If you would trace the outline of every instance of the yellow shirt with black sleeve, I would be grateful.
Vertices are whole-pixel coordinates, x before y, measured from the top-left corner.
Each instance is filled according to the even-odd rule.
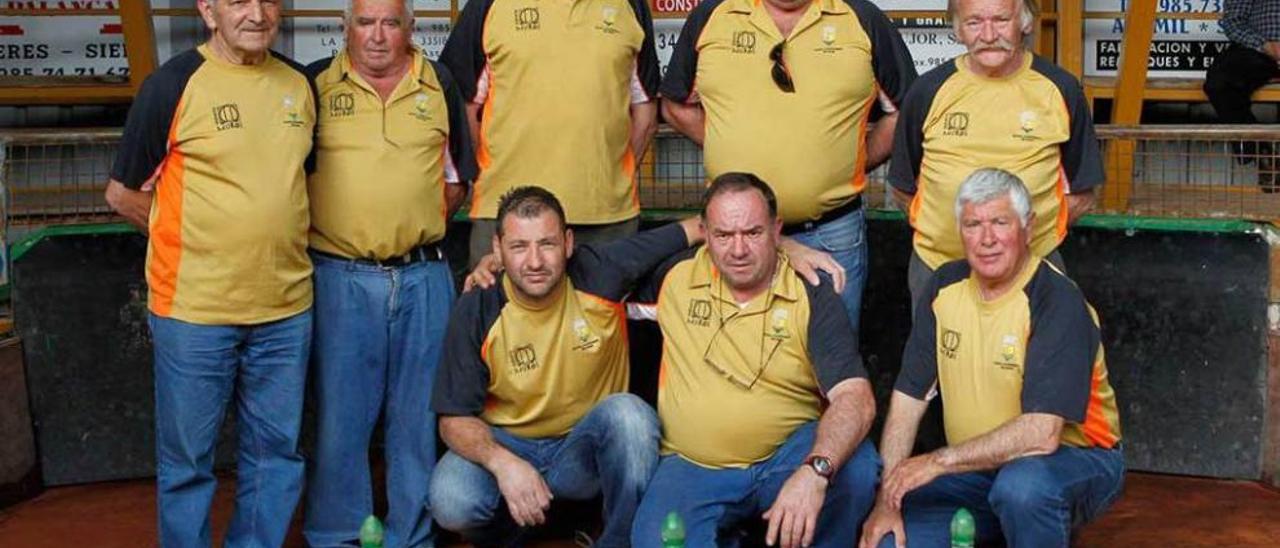
[[[204,45],[171,58],[143,83],[129,114],[110,177],[133,190],[154,188],[146,268],[149,310],[158,316],[199,324],[222,325],[256,324],[288,317],[306,310],[312,303],[311,265],[306,253],[308,218],[306,175],[312,146],[315,114],[313,89],[299,66],[273,52],[258,65],[237,65],[221,60]]]
[[[967,263],[959,260],[945,265],[934,274],[917,311],[895,390],[922,401],[930,397],[935,387],[943,399],[945,428],[948,444],[955,445],[985,434],[1024,413],[1049,413],[1065,419],[1061,442],[1066,446],[1112,448],[1121,441],[1121,429],[1114,391],[1109,383],[1097,316],[1076,285],[1048,262],[1033,258],[1019,275],[1014,289],[993,300],[984,302]]]
[[[785,255],[780,255],[777,271],[769,289],[742,306],[735,302],[704,246],[681,254],[659,268],[650,287],[638,293],[637,301],[656,302],[656,316],[664,337],[658,392],[658,412],[663,431],[662,454],[675,454],[708,468],[743,468],[771,457],[797,428],[819,418],[826,404],[825,394],[842,381],[866,377],[856,338],[831,335],[853,331],[843,306],[828,280],[817,286],[809,285],[793,270]]]
[[[700,102],[705,111],[704,162],[708,179],[730,171],[749,171],[768,181],[778,195],[779,213],[786,223],[810,221],[853,200],[866,187],[866,124],[883,110],[894,111],[917,74],[903,39],[884,14],[867,0],[814,0],[785,40],[760,0],[704,0],[691,12],[681,32],[659,92],[665,99],[685,103]],[[784,41],[783,58],[794,83],[795,93],[783,93],[772,80],[770,50]]]
[[[999,167],[1020,177],[1030,192],[1036,217],[1032,233],[1032,251],[1039,256],[1047,256],[1062,242],[1068,230],[1067,194],[1085,192],[1101,184],[1105,178],[1092,119],[1079,82],[1065,70],[1027,52],[1022,67],[1005,78],[987,78],[970,71],[966,54],[921,76],[903,101],[895,134],[889,183],[914,197],[907,214],[914,231],[914,249],[930,268],[964,257],[954,212],[954,201],[961,183],[977,168]]]
[[[638,161],[630,147],[630,104],[654,100],[660,78],[651,18],[646,0],[474,0],[466,4],[439,58],[456,77],[464,99],[478,105],[481,110],[477,157],[481,172],[475,184],[470,209],[471,218],[493,219],[500,196],[516,185],[538,185],[560,196],[570,224],[603,224],[627,220],[640,214],[635,174]]]
[[[414,248],[441,240],[445,235],[448,212],[444,186],[474,180],[477,172],[463,102],[453,78],[443,66],[430,61],[415,49],[410,69],[385,101],[354,69],[346,52],[314,63],[306,69],[313,78],[320,98],[315,148],[316,170],[309,179],[311,214],[310,246],[319,251],[348,258],[383,259],[404,255]]]
[[[479,417],[489,424],[525,438],[559,437],[567,434],[584,415],[608,395],[627,391],[629,368],[625,298],[637,281],[665,259],[688,245],[683,228],[673,224],[600,246],[578,245],[566,268],[566,276],[551,301],[538,307],[520,300],[505,275],[499,285],[462,295],[452,312],[432,396],[432,408],[438,415]]]

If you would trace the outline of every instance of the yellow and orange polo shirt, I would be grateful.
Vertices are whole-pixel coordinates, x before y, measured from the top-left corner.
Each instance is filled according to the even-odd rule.
[[[908,214],[914,231],[914,251],[932,269],[964,256],[953,206],[960,184],[976,169],[997,167],[1018,175],[1029,189],[1036,218],[1032,231],[1032,252],[1045,257],[1061,243],[1068,230],[1067,194],[1089,191],[1105,181],[1099,147],[1087,102],[1077,79],[1049,61],[1026,52],[1022,67],[1005,78],[987,78],[969,70],[967,53],[922,75],[904,99],[895,134],[889,179],[890,184],[913,197]]]
[[[866,0],[813,0],[789,36],[783,36],[760,0],[704,0],[692,11],[681,32],[660,91],[664,99],[684,103],[700,102],[705,112],[704,162],[708,179],[733,170],[755,173],[777,192],[779,214],[787,224],[814,220],[854,199],[866,187],[866,124],[881,112],[893,112],[917,74],[901,35],[878,8]],[[794,93],[785,93],[773,82],[771,52],[778,44],[794,85]]]
[[[412,55],[412,65],[386,101],[355,71],[345,51],[332,58],[321,59],[306,68],[314,80],[320,100],[315,148],[316,170],[309,178],[311,214],[310,246],[320,251],[344,257],[380,260],[403,255],[416,247],[437,242],[444,237],[448,219],[445,185],[473,181],[477,173],[463,101],[452,77],[444,66],[428,60],[416,48]]]
[[[1024,413],[1047,413],[1062,417],[1066,422],[1060,442],[1068,446],[1114,448],[1122,438],[1115,394],[1109,382],[1097,316],[1076,285],[1047,261],[1032,258],[1020,274],[1015,287],[994,300],[984,300],[966,262],[954,261],[937,270],[926,289],[904,352],[902,368],[894,389],[918,400],[930,399],[935,390],[942,398],[945,430],[948,443],[954,445],[985,434]]]
[[[566,267],[565,277],[549,302],[537,305],[523,301],[506,277],[490,288],[461,295],[451,316],[433,393],[432,408],[440,416],[475,416],[514,435],[531,439],[565,436],[582,417],[607,396],[628,390],[629,360],[624,298],[653,267],[688,245],[683,228],[673,224],[599,246],[588,244],[578,246]]]
[[[274,52],[258,65],[237,65],[221,60],[204,45],[171,58],[145,81],[130,111],[111,177],[131,189],[155,188],[150,220],[146,273],[149,289],[148,308],[158,316],[200,324],[255,324],[288,317],[306,310],[312,304],[311,267],[306,251],[309,220],[305,165],[311,152],[315,120],[314,93],[301,67]]]
[[[640,211],[634,173],[639,160],[630,148],[630,105],[654,99],[660,78],[650,14],[646,0],[472,0],[464,8],[439,58],[457,79],[464,99],[481,108],[477,156],[481,172],[474,186],[470,212],[471,218],[494,219],[500,197],[514,186],[533,185],[544,187],[560,197],[571,224],[606,224],[634,218]]]

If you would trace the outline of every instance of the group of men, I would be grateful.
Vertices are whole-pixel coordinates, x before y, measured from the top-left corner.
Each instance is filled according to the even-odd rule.
[[[648,6],[643,0],[472,0],[435,63],[412,44],[412,0],[351,0],[345,15],[346,45],[340,54],[303,68],[271,51],[282,8],[276,0],[197,0],[211,39],[169,61],[147,80],[134,103],[107,190],[107,202],[150,235],[146,271],[155,355],[159,532],[164,546],[208,546],[215,438],[229,402],[235,400],[239,434],[236,510],[225,542],[232,546],[280,546],[305,484],[304,537],[314,547],[350,544],[373,504],[367,450],[379,423],[385,436],[388,546],[431,546],[433,521],[481,545],[510,545],[545,518],[552,499],[603,498],[602,546],[656,546],[666,514],[682,516],[689,546],[733,545],[745,523],[765,521],[765,541],[786,546],[938,545],[953,512],[963,505],[975,514],[980,539],[1006,538],[1014,546],[1067,545],[1073,527],[1101,512],[1118,494],[1123,472],[1118,421],[1094,315],[1054,251],[1103,179],[1093,127],[1077,81],[1026,49],[1036,18],[1031,0],[951,0],[948,14],[968,53],[918,78],[905,44],[884,14],[867,0],[705,0],[689,15],[665,76],[659,75]],[[890,181],[916,232],[909,279],[915,320],[878,449],[867,439],[877,409],[857,345],[867,254],[862,198],[867,171],[892,157]],[[636,167],[655,131],[659,109],[668,123],[703,147],[709,184],[699,217],[639,234]],[[627,317],[657,319],[663,335],[657,408],[628,393]],[[483,287],[458,298],[441,245],[449,219],[470,192],[472,277]],[[942,395],[948,446],[912,457],[915,430],[930,397]],[[297,446],[308,378],[317,409],[316,447],[306,466]],[[436,426],[449,451],[436,462]]]

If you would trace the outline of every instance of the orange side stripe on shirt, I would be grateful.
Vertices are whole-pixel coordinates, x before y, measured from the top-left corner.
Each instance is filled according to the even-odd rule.
[[[168,317],[171,313],[176,293],[182,250],[182,211],[184,190],[185,156],[177,142],[177,130],[185,102],[181,99],[175,110],[168,137],[168,153],[163,162],[156,188],[155,206],[157,211],[149,229],[151,240],[148,278],[151,294],[151,310],[159,316]]]
[[[481,185],[485,174],[492,162],[488,149],[486,135],[492,116],[493,103],[496,87],[493,78],[493,73],[489,68],[487,59],[485,70],[488,75],[488,89],[478,130],[477,141],[476,159],[479,167],[479,174],[473,184],[472,193],[472,199],[469,209],[471,218],[476,218],[481,206]],[[483,34],[487,34],[487,27]]]
[[[1090,399],[1086,414],[1085,422],[1082,426],[1083,433],[1087,440],[1100,447],[1109,448],[1113,447],[1117,441],[1115,433],[1111,431],[1110,424],[1103,411],[1103,403],[1099,391],[1101,380],[1101,369],[1098,364],[1095,365],[1091,381]]]
[[[1061,164],[1058,165],[1058,180],[1055,189],[1056,196],[1059,206],[1056,222],[1055,233],[1059,243],[1065,238],[1068,230],[1069,210],[1066,191],[1068,184],[1067,178],[1064,170]]]
[[[877,100],[879,96],[879,85],[873,85],[872,93],[867,101],[869,103],[863,111],[864,114],[858,128],[857,137],[857,143],[862,144],[862,148],[858,156],[851,182],[852,187],[855,194],[860,194],[864,189],[866,185],[866,178],[865,169],[867,161],[866,134],[871,110],[873,107],[873,102]]]

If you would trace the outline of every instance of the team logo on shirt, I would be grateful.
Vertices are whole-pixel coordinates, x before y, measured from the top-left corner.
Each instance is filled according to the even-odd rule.
[[[427,121],[431,119],[431,116],[429,110],[429,98],[426,93],[420,92],[415,97],[414,110],[409,114],[421,121]]]
[[[305,125],[296,106],[296,101],[292,95],[287,94],[282,97],[282,107],[285,111],[285,117],[284,124],[287,126],[297,128]]]
[[[1000,349],[1000,354],[995,363],[1003,369],[1008,370],[1016,369],[1019,364],[1016,362],[1018,350],[1018,338],[1011,334],[1007,334],[1002,337]]]
[[[771,315],[769,327],[766,334],[767,337],[778,340],[790,339],[790,335],[788,330],[789,318],[789,312],[785,309],[775,309]]]
[[[330,117],[345,117],[354,115],[355,105],[354,95],[351,93],[338,93],[330,97],[328,102]]]
[[[943,134],[949,136],[956,136],[960,137],[967,136],[967,130],[969,123],[969,115],[965,112],[955,112],[946,114],[944,121],[944,129]]]
[[[581,318],[576,318],[573,323],[573,329],[577,343],[572,350],[589,351],[594,349],[599,345],[600,339],[592,333],[586,321]]]
[[[527,344],[516,348],[509,353],[511,370],[513,374],[517,374],[526,373],[538,368],[539,364],[537,358],[536,353],[532,345]]]
[[[602,7],[601,16],[601,24],[595,28],[606,34],[617,34],[621,31],[615,28],[615,25],[617,17],[617,8],[610,6]]]
[[[518,31],[538,30],[540,27],[540,15],[537,7],[530,7],[526,8],[519,8],[514,10],[514,19],[517,32]]]
[[[698,299],[692,299],[689,306],[687,318],[687,323],[694,325],[705,327],[709,326],[712,313],[712,306],[710,300]]]
[[[238,107],[234,102],[213,107],[213,114],[217,131],[240,128],[242,127],[240,114]]]
[[[940,353],[947,358],[951,359],[955,359],[960,345],[961,336],[959,332],[947,328],[943,328],[939,341],[941,346]]]
[[[844,50],[844,46],[835,46],[837,38],[837,28],[833,25],[826,25],[821,28],[820,38],[823,45],[814,49],[814,51],[829,54]]]
[[[745,31],[737,31],[732,34],[732,53],[750,54],[755,52],[756,40],[756,35],[754,31],[747,30]]]
[[[1024,110],[1019,116],[1019,127],[1022,134],[1013,134],[1014,138],[1025,141],[1032,141],[1039,140],[1039,137],[1032,134],[1038,125],[1038,118],[1036,113],[1031,110]]]

